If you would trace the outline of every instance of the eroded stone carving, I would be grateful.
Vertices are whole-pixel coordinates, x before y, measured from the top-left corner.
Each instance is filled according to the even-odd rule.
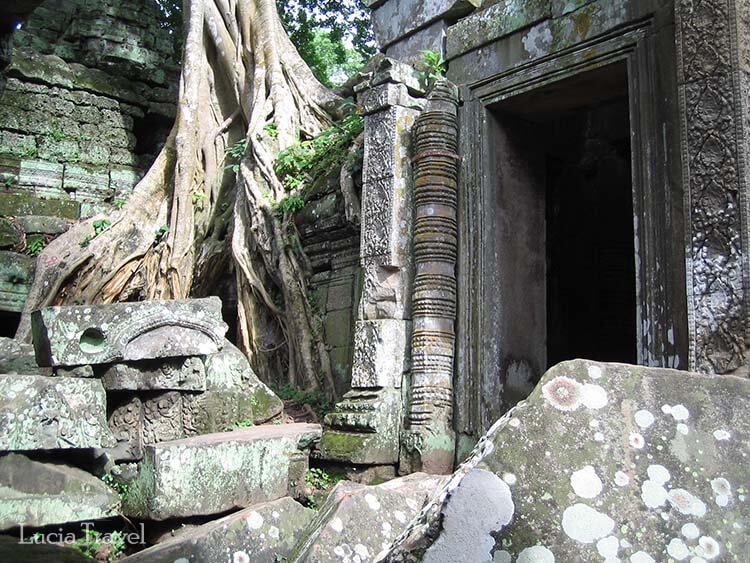
[[[68,366],[93,365],[135,360],[213,354],[222,348],[227,327],[221,316],[221,301],[215,297],[201,299],[123,303],[93,306],[49,307],[32,313],[32,326],[37,363],[43,366]]]
[[[148,361],[126,364],[122,363],[108,366],[101,376],[102,382],[106,390],[170,390],[203,391],[206,387],[205,367],[202,360],[197,357],[187,357],[157,361]]]
[[[415,223],[414,246],[415,272],[413,300],[412,383],[408,428],[405,432],[402,462],[411,468],[433,473],[451,472],[453,465],[455,437],[452,423],[453,387],[453,358],[455,341],[457,230],[457,177],[458,169],[457,88],[445,80],[439,80],[429,97],[427,106],[416,122],[414,132],[415,154],[414,187]]]

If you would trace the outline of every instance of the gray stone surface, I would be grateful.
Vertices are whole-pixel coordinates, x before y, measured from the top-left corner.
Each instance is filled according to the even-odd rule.
[[[408,370],[407,354],[409,341],[411,334],[411,323],[407,321],[394,319],[384,319],[371,321],[357,321],[355,326],[354,355],[352,374],[352,388],[401,387],[404,373]]]
[[[0,310],[18,312],[22,311],[33,278],[35,259],[27,255],[8,251],[0,251]]]
[[[743,561],[750,549],[745,529],[750,513],[748,454],[750,424],[744,414],[750,405],[750,381],[732,376],[714,377],[672,370],[574,360],[550,368],[529,398],[502,417],[480,441],[472,454],[402,536],[386,561],[447,561],[459,548],[477,561],[572,561],[619,560],[633,563],[661,561]],[[486,491],[483,499],[476,496],[477,489]]]
[[[383,5],[376,8],[372,14],[372,22],[376,40],[381,49],[416,30],[421,29],[436,20],[441,19],[453,20],[468,13],[482,3],[482,0],[433,0],[429,2],[414,2],[399,0],[387,0]]]
[[[300,534],[315,515],[314,511],[304,507],[288,496],[275,501],[258,504],[191,530],[124,559],[125,563],[172,563],[176,561],[202,563],[225,563],[229,561],[244,561],[256,563],[276,563],[289,554]]]
[[[37,360],[40,365],[61,366],[93,365],[136,360],[214,354],[222,348],[227,327],[221,316],[221,302],[217,297],[200,299],[122,303],[103,305],[62,307],[49,307],[32,313],[32,328]]]
[[[36,527],[82,521],[92,521],[118,515],[120,506],[120,497],[99,479],[81,469],[61,464],[43,463],[32,460],[23,455],[10,453],[0,457],[0,530],[6,530],[23,525],[25,527]]]
[[[448,25],[445,20],[440,20],[434,22],[428,26],[407,37],[402,38],[391,44],[386,48],[385,53],[387,56],[411,65],[418,69],[423,66],[424,56],[424,51],[430,51],[439,54],[443,59],[446,56],[445,47]]]
[[[6,536],[0,535],[0,560],[15,563],[37,563],[41,561],[53,561],[56,563],[92,563],[94,560],[82,554],[78,549],[51,544],[45,544],[19,545],[19,538],[10,536]]]
[[[5,374],[12,374],[45,375],[42,368],[37,366],[32,345],[10,338],[0,337],[0,373]]]
[[[29,215],[17,217],[19,223],[26,233],[34,233],[54,235],[58,235],[67,231],[70,227],[70,222],[62,218],[51,216],[44,216]]]
[[[290,482],[290,473],[296,479],[300,469],[296,463],[320,436],[320,426],[308,424],[258,426],[226,433],[213,434],[145,446],[144,459],[139,464],[138,475],[131,484],[124,506],[125,514],[134,517],[162,520],[167,518],[214,514],[284,497],[297,482]]]
[[[201,391],[205,390],[206,386],[205,368],[202,359],[198,357],[185,357],[170,359],[154,360],[129,363],[114,364],[105,368],[99,375],[106,390],[168,390]]]
[[[59,378],[24,375],[0,375],[0,450],[23,450],[109,447],[114,442],[108,428],[105,417],[106,401],[104,389],[98,380],[75,378]]]
[[[333,561],[359,561],[363,563],[376,561],[379,553],[389,546],[390,542],[402,532],[410,520],[418,513],[422,506],[441,485],[445,478],[419,473],[392,480],[377,486],[367,486],[345,481],[338,483],[331,492],[315,519],[302,534],[288,561],[298,563],[325,563]]]

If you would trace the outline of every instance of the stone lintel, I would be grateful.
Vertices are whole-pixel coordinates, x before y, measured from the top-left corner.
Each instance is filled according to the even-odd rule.
[[[206,373],[203,361],[197,357],[184,357],[179,358],[128,363],[120,363],[107,366],[100,376],[106,390],[167,390],[204,391],[206,387]]]
[[[363,115],[367,115],[381,111],[393,106],[401,106],[421,110],[425,104],[425,100],[412,97],[409,93],[406,85],[402,83],[384,83],[370,88],[359,93],[357,97],[357,101]]]
[[[224,335],[228,329],[221,316],[221,302],[216,296],[211,298],[65,307],[48,307],[32,313],[32,328],[37,362],[42,366],[67,366],[92,365],[160,358],[214,354],[223,347]]]

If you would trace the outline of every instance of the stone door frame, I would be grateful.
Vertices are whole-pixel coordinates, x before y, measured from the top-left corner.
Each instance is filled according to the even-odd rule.
[[[671,26],[654,25],[654,19],[644,19],[543,58],[534,60],[462,88],[463,105],[459,115],[462,161],[459,182],[458,342],[455,373],[457,432],[477,436],[510,405],[487,395],[503,387],[487,378],[497,377],[501,367],[502,345],[487,345],[493,334],[492,301],[499,302],[497,289],[483,283],[489,269],[502,261],[488,252],[489,237],[485,225],[489,213],[495,212],[492,197],[497,183],[482,172],[495,150],[488,141],[492,104],[612,63],[626,62],[628,73],[636,268],[638,364],[661,367],[688,368],[688,314],[685,267],[685,231],[680,154],[680,116],[677,97],[675,35]]]

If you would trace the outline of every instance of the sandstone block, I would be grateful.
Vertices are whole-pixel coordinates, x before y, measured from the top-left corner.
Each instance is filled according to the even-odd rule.
[[[103,305],[44,308],[32,314],[32,328],[37,361],[43,366],[61,366],[94,365],[137,360],[213,354],[221,349],[228,328],[221,318],[221,301],[217,298],[165,301],[156,301]]]
[[[106,390],[168,390],[203,391],[206,387],[205,368],[202,360],[196,356],[179,358],[115,364],[106,367],[100,376]]]
[[[401,387],[403,373],[408,370],[407,359],[407,351],[411,333],[411,325],[409,321],[389,319],[367,321],[357,321],[355,329],[354,346],[354,357],[352,371],[352,388],[358,388]]]
[[[106,399],[104,389],[99,381],[90,379],[64,378],[24,375],[0,375],[0,450],[23,450],[108,447],[114,443],[106,422]]]

